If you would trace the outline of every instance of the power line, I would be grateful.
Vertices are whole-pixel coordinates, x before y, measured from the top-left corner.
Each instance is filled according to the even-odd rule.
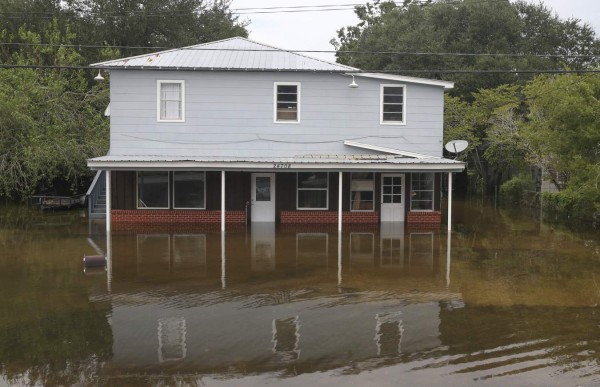
[[[415,74],[496,74],[573,74],[600,73],[600,69],[576,70],[555,70],[551,69],[547,70],[503,70],[499,69],[493,70],[467,70],[445,69],[421,69],[419,70],[370,70],[348,71],[346,73],[377,73],[400,74],[414,73]],[[80,66],[64,65],[66,66],[46,65],[18,65],[0,64],[0,69],[33,69],[46,70],[50,69],[55,70],[92,70],[96,71],[101,70],[147,70],[168,71],[173,69],[163,69],[143,67],[144,66],[127,68],[117,67],[104,67]],[[223,69],[187,69],[183,68],[178,71],[228,71],[233,72],[239,70]],[[263,72],[266,70],[244,70],[244,72]]]
[[[351,10],[358,6],[366,6],[368,3],[348,3],[344,4],[314,5],[286,6],[265,7],[245,8],[235,8],[223,10],[234,15],[268,14],[310,12],[346,11]],[[188,11],[164,11],[156,10],[148,13],[140,10],[130,10],[123,14],[118,14],[114,11],[98,11],[75,9],[66,9],[53,12],[37,12],[15,11],[0,11],[0,15],[35,15],[40,18],[46,19],[55,17],[59,15],[62,10],[67,17],[69,13],[78,13],[94,16],[94,15],[115,18],[125,17],[133,15],[142,15],[146,17],[161,17],[166,15],[173,16],[179,15],[184,16],[190,15]],[[463,0],[452,0],[443,2],[433,2],[429,3],[423,2],[409,4],[408,7],[413,6],[426,7],[437,6],[458,5],[463,4]],[[479,1],[472,1],[468,4],[474,4],[497,3],[505,2],[508,0],[481,0]],[[21,17],[11,16],[5,16],[4,19],[18,19]],[[397,4],[393,2],[397,8],[406,8],[407,6]]]
[[[554,58],[598,58],[600,54],[537,54],[515,53],[470,53],[448,52],[422,52],[400,51],[371,51],[349,50],[289,50],[285,49],[284,51],[290,53],[322,53],[345,54],[376,55],[396,55],[419,56],[447,56],[480,57],[496,57],[500,56],[509,57],[531,57]],[[273,52],[275,49],[246,49],[224,48],[193,47],[175,48],[163,46],[134,46],[112,45],[61,44],[38,43],[4,42],[0,42],[0,46],[35,47],[43,47],[92,48],[104,49],[108,48],[136,50],[175,50],[212,51],[237,52]]]

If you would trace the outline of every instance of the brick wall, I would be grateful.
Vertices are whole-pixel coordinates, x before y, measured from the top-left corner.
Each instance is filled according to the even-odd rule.
[[[111,210],[111,219],[113,224],[118,223],[212,223],[220,223],[221,219],[221,211],[199,210]],[[226,211],[225,217],[226,223],[245,223],[245,211]]]
[[[440,224],[441,222],[441,211],[409,211],[407,218],[407,223],[419,223]]]
[[[280,222],[283,224],[306,223],[315,224],[334,224],[338,222],[338,211],[280,211]],[[346,224],[352,224],[379,223],[379,213],[375,212],[352,212],[346,211],[342,213],[342,222]]]

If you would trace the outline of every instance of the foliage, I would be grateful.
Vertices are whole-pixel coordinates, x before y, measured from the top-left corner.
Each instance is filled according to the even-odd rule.
[[[149,0],[0,0],[0,12],[16,16],[0,18],[0,40],[6,44],[0,45],[0,64],[36,66],[84,66],[90,63],[127,55],[140,54],[140,49],[110,49],[105,45],[132,46],[167,46],[178,47],[231,37],[237,35],[246,36],[245,22],[239,22],[229,10],[230,0],[171,0],[167,1]],[[50,189],[62,194],[83,192],[91,174],[86,165],[86,159],[106,154],[108,148],[108,120],[102,116],[108,102],[108,84],[93,82],[93,72],[70,69],[8,69],[0,71],[0,193],[0,197],[21,198]],[[93,48],[81,48],[77,45],[97,45]]]
[[[234,36],[247,36],[246,22],[241,22],[231,12],[229,8],[231,0],[75,0],[68,0],[69,9],[75,10],[78,20],[80,40],[82,44],[97,44],[103,41],[111,45],[137,47],[180,47],[213,41]],[[122,54],[126,56],[148,52],[148,50],[122,48]]]
[[[500,186],[500,194],[502,199],[513,204],[520,204],[524,200],[526,191],[530,191],[530,192],[535,190],[535,186],[534,182],[529,175],[523,173],[513,177],[505,182]]]
[[[478,182],[485,191],[499,184],[502,176],[508,176],[515,167],[522,167],[524,156],[526,145],[523,141],[519,127],[522,117],[522,102],[518,86],[503,85],[494,89],[483,89],[473,94],[473,99],[471,103],[463,101],[456,97],[447,96],[446,102],[444,142],[459,139],[467,140],[470,144],[466,151],[461,154],[460,158],[469,162],[470,166],[475,170]]]
[[[377,1],[356,8],[359,24],[339,29],[337,39],[332,41],[338,51],[338,62],[368,70],[383,70],[401,73],[413,70],[424,71],[420,75],[433,78],[441,76],[434,70],[484,71],[478,74],[443,74],[444,78],[455,81],[457,86],[453,93],[469,100],[475,91],[484,88],[494,88],[504,84],[512,84],[528,78],[525,74],[485,73],[486,70],[577,69],[597,65],[597,55],[600,50],[600,45],[591,27],[576,20],[561,20],[542,4],[533,4],[523,1],[512,3],[508,0],[494,1],[466,0],[440,0],[424,4],[410,0],[398,5],[391,1]],[[383,54],[372,54],[379,52],[417,53],[430,52],[446,54],[437,55]],[[593,55],[590,57],[556,57],[567,54]],[[457,56],[452,53],[461,53],[467,55]],[[499,53],[508,55],[485,55]]]
[[[547,211],[562,218],[589,219],[593,214],[595,209],[594,202],[589,200],[589,198],[585,193],[574,190],[566,190],[559,192],[546,192],[542,193],[542,205],[545,211]]]
[[[527,156],[530,163],[542,167],[551,174],[559,174],[566,179],[564,191],[554,196],[546,194],[545,201],[550,207],[560,211],[571,210],[576,214],[591,216],[595,208],[600,210],[600,130],[598,130],[598,117],[600,117],[600,79],[595,75],[563,75],[559,76],[540,76],[529,83],[524,90],[528,108],[527,120],[523,126],[523,134],[530,146]]]
[[[0,196],[19,198],[31,194],[42,186],[49,187],[59,180],[68,181],[72,191],[80,189],[81,182],[91,174],[86,165],[87,158],[98,156],[106,152],[108,147],[108,124],[101,114],[108,102],[107,86],[102,83],[89,87],[85,71],[21,69],[5,69],[0,74],[0,168],[3,172],[0,176]],[[84,59],[73,49],[63,46],[58,49],[40,46],[32,46],[10,55],[14,64],[72,66],[81,65]],[[71,44],[74,37],[70,32],[61,33],[56,22],[49,25],[43,40],[39,34],[20,28],[19,41],[36,43],[44,41],[56,44]]]

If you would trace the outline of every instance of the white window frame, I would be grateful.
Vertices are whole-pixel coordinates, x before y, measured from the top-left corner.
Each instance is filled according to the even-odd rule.
[[[185,80],[157,80],[157,122],[185,122]],[[181,98],[181,118],[176,120],[168,119],[161,119],[161,90],[163,84],[180,84]]]
[[[303,172],[296,172],[296,209],[301,211],[320,210],[329,210],[329,172],[325,172],[317,171],[313,172],[309,171]],[[300,208],[299,205],[299,194],[298,194],[300,190],[307,191],[319,191],[326,190],[326,207],[322,208]],[[326,173],[327,177],[326,180],[327,184],[326,188],[299,188],[299,173]]]
[[[206,171],[183,170],[178,170],[180,171],[171,171],[172,179],[170,179],[172,182],[172,192],[173,202],[169,204],[171,204],[173,209],[184,210],[205,210],[206,208]],[[176,207],[175,202],[175,173],[178,172],[202,172],[204,175],[204,206],[202,207],[193,207],[192,208],[186,207]]]
[[[167,209],[171,209],[171,194],[170,185],[171,175],[169,171],[136,171],[136,209],[143,210]],[[168,194],[167,201],[167,207],[139,207],[139,172],[167,172],[167,196]]]
[[[280,124],[299,124],[301,121],[301,82],[274,82],[274,104],[273,123]],[[277,96],[277,90],[278,86],[297,86],[297,120],[294,121],[290,120],[277,120],[277,105],[278,101]]]
[[[415,172],[411,174],[410,179],[410,211],[413,212],[431,212],[435,211],[435,200],[436,180],[436,176],[435,172]],[[421,209],[413,209],[413,204],[412,195],[413,189],[414,175],[418,173],[427,173],[432,175],[433,177],[431,193],[432,191],[432,208],[427,210]]]
[[[353,176],[355,172],[351,172],[350,175],[350,185],[349,194],[350,202],[349,200],[350,206],[350,211],[353,212],[374,212],[375,210],[375,173],[373,172],[365,172],[368,173],[372,173],[374,177],[370,180],[366,179],[354,179]],[[352,195],[353,191],[354,192],[352,188],[352,183],[354,180],[359,181],[371,181],[373,184],[372,193],[373,191],[373,209],[371,210],[356,210],[352,209],[352,200],[353,202]]]
[[[407,109],[406,103],[407,97],[407,89],[406,85],[402,84],[380,84],[380,125],[406,125]],[[403,108],[402,114],[403,120],[401,121],[384,121],[384,89],[387,87],[399,87],[403,88],[403,100],[402,104]]]

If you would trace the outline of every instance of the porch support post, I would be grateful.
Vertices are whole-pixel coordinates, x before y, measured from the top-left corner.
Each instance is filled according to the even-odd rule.
[[[221,231],[225,231],[225,172],[223,169],[221,172]]]
[[[338,231],[342,231],[342,184],[343,176],[342,171],[339,171],[339,175],[338,194]]]
[[[106,179],[105,187],[106,191],[106,217],[105,215],[106,223],[106,229],[107,233],[111,231],[111,173],[110,169],[105,171]]]
[[[451,231],[452,227],[451,223],[452,215],[452,176],[453,178],[452,172],[449,172],[448,175],[448,220],[447,218],[448,231]]]

